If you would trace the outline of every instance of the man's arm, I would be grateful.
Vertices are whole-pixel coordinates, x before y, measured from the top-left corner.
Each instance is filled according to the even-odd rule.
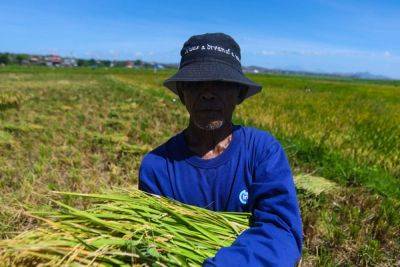
[[[294,266],[301,256],[302,244],[302,230],[301,219],[293,179],[288,161],[283,149],[276,140],[269,148],[265,155],[257,164],[253,183],[249,189],[249,206],[252,213],[252,221],[251,226],[239,236],[230,247],[220,249],[214,257],[205,260],[203,266],[290,266]]]
[[[154,152],[150,152],[144,156],[139,169],[139,174],[138,189],[149,193],[159,195],[166,196],[170,195],[165,191],[170,187],[164,184],[160,184],[163,182],[165,183],[168,180],[163,179],[166,168],[164,159],[159,156],[157,156]]]

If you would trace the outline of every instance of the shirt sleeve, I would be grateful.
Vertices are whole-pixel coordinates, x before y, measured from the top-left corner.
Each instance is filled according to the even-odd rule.
[[[283,149],[279,142],[275,141],[261,159],[256,166],[252,184],[249,189],[249,208],[252,213],[250,227],[239,235],[230,247],[221,248],[213,258],[209,258],[204,261],[203,266],[207,267],[218,266],[295,266],[301,257],[302,245],[302,226],[300,213],[293,178],[287,158]]]
[[[162,195],[161,185],[160,185],[156,172],[157,172],[157,168],[160,164],[159,161],[156,161],[151,154],[147,154],[143,159],[140,166],[139,171],[139,176],[138,189],[145,192],[158,195]]]

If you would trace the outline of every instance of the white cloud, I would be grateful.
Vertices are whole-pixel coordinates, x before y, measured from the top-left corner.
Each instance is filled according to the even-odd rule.
[[[384,56],[388,58],[392,56],[392,55],[389,51],[385,51],[384,54]]]
[[[262,55],[269,56],[273,56],[279,54],[279,52],[277,51],[273,51],[263,50],[260,52]]]
[[[361,57],[376,58],[380,58],[384,57],[387,58],[395,56],[388,51],[381,52],[369,51],[356,50],[340,49],[331,49],[313,50],[311,49],[307,50],[303,49],[283,50],[274,50],[262,50],[255,53],[256,55],[271,56],[306,56],[319,57],[340,56]]]

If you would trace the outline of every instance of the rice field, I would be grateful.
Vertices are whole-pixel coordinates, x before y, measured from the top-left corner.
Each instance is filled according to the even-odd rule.
[[[284,146],[295,174],[303,220],[305,241],[302,266],[369,266],[374,265],[391,266],[400,264],[399,252],[400,248],[400,83],[395,81],[369,81],[327,78],[266,75],[254,75],[250,77],[264,86],[263,92],[249,99],[236,109],[234,123],[253,126],[269,131],[279,139]],[[4,67],[0,70],[0,239],[16,236],[20,231],[34,228],[38,221],[22,212],[28,208],[38,208],[48,211],[54,207],[45,196],[52,190],[86,193],[99,193],[112,187],[135,188],[140,161],[143,154],[160,144],[185,127],[188,117],[178,98],[162,87],[162,81],[174,71],[169,70],[156,72],[143,70],[109,69],[63,69]],[[63,195],[62,200],[70,206],[85,207],[86,201]],[[317,180],[309,177],[324,177]]]

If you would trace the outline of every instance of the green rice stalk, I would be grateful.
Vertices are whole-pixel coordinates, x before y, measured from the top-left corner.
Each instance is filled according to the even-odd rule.
[[[40,211],[30,210],[27,214],[43,222],[36,229],[22,233],[12,239],[0,240],[0,261],[12,266],[22,265],[69,266],[91,265],[96,266],[129,266],[140,264],[155,266],[200,266],[205,259],[214,255],[219,248],[230,245],[242,231],[248,227],[249,213],[214,212],[202,208],[186,205],[173,200],[145,193],[135,189],[131,191],[119,189],[113,192],[102,194],[85,194],[69,192],[53,192],[57,195],[77,197],[82,197],[90,201],[89,207],[85,210],[78,209],[52,198],[52,202],[56,204],[58,208],[52,211]]]

